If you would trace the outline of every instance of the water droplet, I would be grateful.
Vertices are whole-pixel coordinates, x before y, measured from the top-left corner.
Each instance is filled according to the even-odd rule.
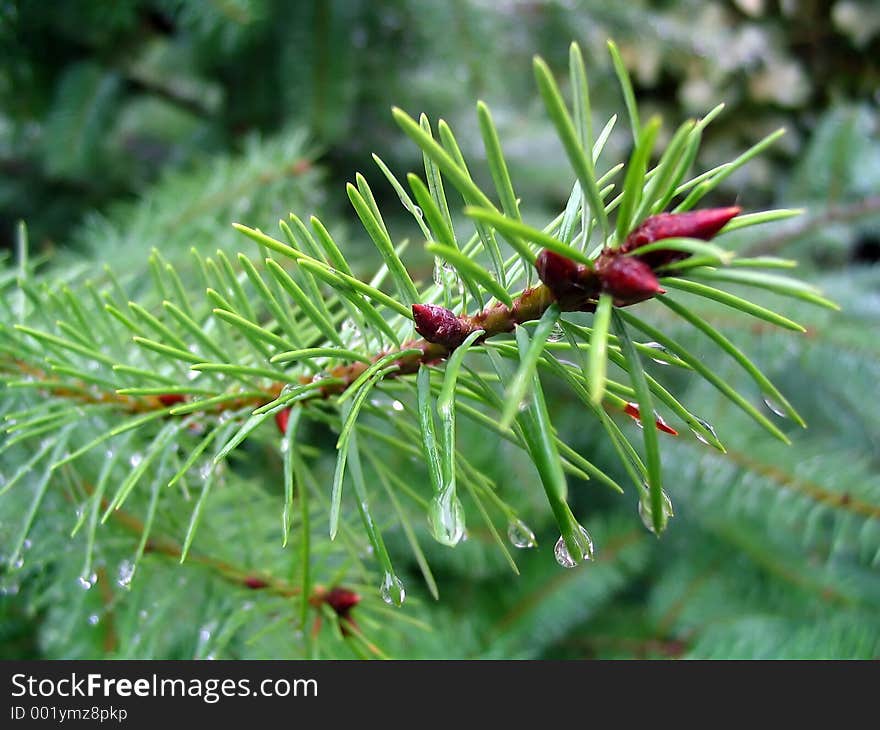
[[[404,410],[404,406],[402,402],[398,400],[394,400],[391,404],[391,408],[397,412],[401,412]]]
[[[640,499],[638,506],[638,513],[642,522],[649,531],[655,532],[653,521],[653,513],[651,508],[650,493],[646,490]],[[664,490],[662,494],[663,513],[661,531],[665,530],[668,521],[674,514],[672,502]]]
[[[12,563],[12,570],[20,570],[24,564],[24,559],[20,553]]]
[[[17,595],[20,590],[20,585],[16,582],[3,582],[0,586],[0,595]]]
[[[98,614],[91,614],[88,618],[88,620],[89,624],[94,626],[95,625],[99,622],[99,618]]]
[[[668,354],[669,350],[658,342],[649,342],[644,344],[645,347],[659,351]],[[664,365],[665,366],[670,364],[665,360],[651,357],[652,361],[660,365]]]
[[[624,408],[624,412],[633,419],[637,427],[641,429],[644,427],[641,418],[640,410],[638,404],[629,401]],[[655,427],[659,430],[674,436],[678,435],[677,431],[669,426],[656,410],[652,413],[654,414]]]
[[[93,572],[89,575],[80,575],[78,578],[79,585],[85,590],[89,590],[97,581],[97,574]]]
[[[714,427],[705,420],[697,418],[698,423],[715,438],[717,439],[717,435]],[[691,430],[696,439],[706,445],[710,445],[709,441],[697,430],[691,427]]]
[[[532,548],[536,547],[537,543],[534,533],[522,520],[517,519],[509,523],[507,534],[509,540],[513,546],[522,549]]]
[[[210,640],[211,636],[212,636],[213,624],[209,624],[201,627],[199,631],[199,641],[202,645]]]
[[[578,552],[581,556],[576,559],[572,556],[564,539],[561,535],[554,547],[554,553],[556,560],[562,567],[569,568],[576,567],[581,561],[592,560],[594,555],[593,541],[586,530],[583,526],[578,526],[579,530],[575,532],[575,539],[578,545]]]
[[[772,413],[781,418],[787,418],[787,413],[781,405],[769,396],[763,396],[763,401],[765,405]]]
[[[435,285],[446,290],[451,290],[457,285],[458,281],[457,273],[453,265],[440,259],[435,259],[435,264],[433,272],[433,278]]]
[[[432,500],[429,509],[429,522],[433,536],[439,543],[452,547],[459,543],[462,539],[465,527],[464,512],[460,501],[453,488],[447,486],[439,491]]]
[[[22,548],[24,550],[29,550],[32,546],[32,542],[30,539],[26,539],[23,541]]]
[[[202,480],[207,481],[210,477],[213,470],[214,464],[209,458],[203,461],[198,470],[199,475]]]
[[[143,457],[139,452],[135,452],[129,459],[130,465],[134,468],[138,467],[142,461]]]
[[[143,621],[147,619],[149,614],[148,613],[146,609],[141,609],[138,614],[139,620]]]
[[[635,424],[639,429],[643,429],[644,426],[640,418],[640,413],[638,405],[630,402],[626,404],[625,411],[626,413],[631,416]]]
[[[557,322],[554,326],[547,338],[547,343],[555,343],[560,341],[564,338],[565,334],[563,329],[561,325]]]
[[[134,564],[127,560],[123,560],[119,566],[117,580],[118,585],[124,588],[129,588],[135,571],[135,567]]]
[[[404,603],[406,594],[404,586],[401,580],[393,573],[387,572],[384,575],[383,581],[380,587],[380,594],[382,598],[387,604],[399,607]]]

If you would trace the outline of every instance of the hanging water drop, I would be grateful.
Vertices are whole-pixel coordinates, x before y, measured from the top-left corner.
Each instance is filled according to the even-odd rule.
[[[697,418],[697,422],[717,440],[717,435],[714,427],[705,420]],[[691,430],[697,440],[706,445],[711,445],[710,443],[700,431],[692,427]]]
[[[384,575],[383,581],[380,587],[380,595],[385,603],[399,607],[404,603],[406,595],[404,586],[401,580],[394,574],[387,571]]]
[[[97,574],[93,572],[88,575],[83,574],[78,577],[78,582],[81,587],[85,590],[89,590],[97,581]]]
[[[644,344],[645,347],[656,350],[665,354],[669,353],[668,349],[661,344],[657,342],[649,342]],[[651,358],[652,361],[660,365],[669,365],[668,361],[652,357]]]
[[[97,624],[99,622],[99,618],[98,614],[91,614],[88,618],[88,620],[89,624],[93,626]]]
[[[574,537],[577,544],[579,557],[577,559],[571,554],[565,541],[561,535],[554,547],[554,553],[556,560],[562,567],[569,568],[575,568],[581,561],[592,560],[594,555],[594,551],[592,539],[584,527],[579,525],[579,530],[574,533]]]
[[[629,401],[624,408],[624,412],[634,420],[638,428],[643,429],[643,424],[641,420],[641,413],[638,404]],[[669,434],[673,436],[678,436],[678,432],[667,424],[655,409],[653,413],[656,428],[661,431]]]
[[[404,410],[404,406],[402,402],[398,400],[393,400],[391,404],[391,409],[397,412],[401,412]]]
[[[436,260],[433,271],[433,280],[435,285],[442,288],[444,287],[444,283],[443,266],[440,260]]]
[[[509,540],[514,547],[522,549],[534,548],[537,544],[535,536],[533,532],[522,520],[517,519],[510,522],[507,533]]]
[[[200,466],[198,470],[199,477],[204,481],[207,481],[210,477],[213,471],[214,467],[214,463],[209,459],[205,459]]]
[[[638,513],[641,520],[645,527],[652,532],[656,533],[653,522],[653,512],[651,506],[650,492],[645,491],[639,501],[638,508]],[[661,532],[665,529],[669,519],[674,516],[673,506],[669,497],[664,490],[662,493],[662,519]]]
[[[130,586],[135,570],[134,564],[127,560],[123,560],[119,566],[117,577],[117,582],[119,586],[128,589]]]
[[[135,452],[129,459],[130,465],[134,468],[138,467],[142,461],[143,457],[139,452]]]
[[[465,523],[463,507],[453,488],[447,486],[440,490],[432,499],[429,509],[429,522],[433,537],[440,543],[452,547],[461,542],[465,529]]]
[[[763,401],[766,407],[775,415],[781,418],[787,418],[787,414],[785,410],[781,405],[768,395],[763,395]]]
[[[565,334],[563,329],[561,325],[557,322],[554,326],[546,340],[547,343],[555,343],[560,342],[564,338]]]

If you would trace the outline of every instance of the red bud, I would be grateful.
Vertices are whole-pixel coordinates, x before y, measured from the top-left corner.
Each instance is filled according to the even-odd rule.
[[[282,434],[286,434],[288,424],[290,416],[290,408],[286,408],[276,413],[274,419],[279,430]]]
[[[628,235],[620,250],[626,254],[641,247],[663,239],[679,237],[710,240],[733,218],[741,212],[741,207],[732,207],[698,210],[682,213],[664,213],[649,217]],[[660,250],[638,256],[653,268],[687,258],[690,254],[686,252],[667,250]]]
[[[589,268],[555,252],[545,249],[538,254],[535,264],[539,278],[550,290],[563,309],[569,311],[592,311],[591,301],[598,296],[598,280],[594,272]]]
[[[250,576],[244,579],[244,584],[247,588],[254,589],[260,589],[264,588],[268,586],[268,582],[261,578],[253,576]]]
[[[337,615],[339,619],[341,632],[343,636],[348,636],[352,630],[356,628],[357,624],[350,614],[353,608],[358,605],[361,600],[360,595],[347,589],[337,587],[330,590],[326,595],[324,600],[333,610]]]
[[[175,394],[163,394],[158,396],[158,399],[163,406],[169,406],[184,402],[186,398],[181,394]]]
[[[604,291],[612,295],[617,306],[622,306],[639,302],[665,292],[660,286],[656,276],[649,265],[642,261],[633,257],[616,255],[607,259],[599,271]]]
[[[457,348],[467,337],[471,333],[471,328],[451,311],[443,307],[429,304],[412,304],[412,310],[416,328],[420,335],[430,342],[444,346],[451,350]]]
[[[579,277],[578,266],[574,261],[551,250],[543,249],[536,258],[535,264],[540,280],[555,293],[563,293],[575,285]]]
[[[337,587],[330,590],[326,595],[324,600],[339,616],[346,616],[361,600],[361,596],[357,593],[344,588]]]

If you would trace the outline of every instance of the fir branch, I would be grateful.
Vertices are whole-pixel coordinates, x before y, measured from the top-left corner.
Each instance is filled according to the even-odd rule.
[[[177,485],[211,445],[211,464],[188,518],[182,543],[167,549],[186,558],[207,505],[215,498],[214,469],[252,439],[258,442],[272,416],[284,436],[283,541],[287,541],[293,517],[295,487],[312,478],[293,453],[303,419],[322,422],[338,433],[332,489],[320,498],[328,513],[331,539],[348,532],[347,505],[351,500],[383,573],[382,597],[397,606],[406,594],[383,537],[383,526],[365,469],[372,468],[391,495],[401,487],[373,458],[373,444],[423,456],[412,444],[422,438],[434,499],[416,498],[427,509],[436,541],[452,547],[464,537],[463,505],[455,486],[461,484],[514,569],[488,507],[515,525],[519,518],[456,446],[456,411],[519,447],[536,469],[560,532],[555,557],[567,568],[593,556],[593,543],[569,505],[566,472],[620,490],[613,477],[578,454],[557,434],[544,395],[543,373],[555,374],[599,421],[636,488],[643,520],[659,534],[672,514],[662,483],[660,431],[677,436],[653,405],[667,407],[708,444],[725,449],[717,434],[644,369],[641,360],[652,353],[716,387],[767,431],[786,443],[790,438],[687,346],[628,309],[656,298],[732,357],[795,423],[805,423],[769,379],[729,338],[675,298],[677,292],[723,304],[774,326],[803,331],[790,318],[714,286],[731,282],[833,309],[833,303],[808,284],[759,270],[787,264],[773,260],[738,259],[723,247],[723,232],[790,216],[788,210],[741,215],[741,208],[692,209],[699,200],[778,137],[772,134],[732,161],[686,180],[704,129],[720,110],[680,125],[654,167],[650,165],[661,120],[642,122],[620,55],[610,46],[635,141],[617,196],[607,201],[621,164],[596,172],[614,118],[593,143],[586,73],[580,51],[573,45],[570,55],[575,106],[571,114],[546,62],[534,60],[537,85],[572,169],[572,192],[566,210],[541,229],[524,222],[503,147],[488,106],[480,102],[476,111],[499,206],[475,181],[449,124],[416,120],[397,108],[392,116],[423,153],[426,177],[406,176],[413,198],[381,159],[376,162],[444,271],[439,284],[425,286],[414,280],[365,176],[358,174],[346,193],[384,265],[369,282],[361,280],[327,226],[314,217],[279,222],[283,240],[239,223],[234,227],[260,247],[261,264],[242,254],[193,257],[207,294],[201,299],[189,296],[177,267],[154,251],[148,260],[154,288],[133,299],[109,271],[104,288],[79,297],[76,271],[60,294],[36,270],[21,240],[16,276],[3,280],[5,288],[17,287],[16,310],[0,331],[0,367],[8,390],[40,395],[48,406],[33,405],[14,439],[34,438],[51,428],[57,402],[77,404],[92,426],[75,435],[71,416],[58,419],[62,436],[40,453],[45,475],[19,542],[23,542],[54,472],[90,458],[94,448],[134,431],[145,438],[144,452],[103,508],[103,520],[119,513],[149,474],[153,479],[148,515],[155,515],[159,484]],[[388,430],[371,428],[381,411],[369,399],[384,392],[415,394],[417,414],[401,403],[402,417]],[[166,459],[165,447],[196,423],[207,432],[183,459]],[[643,456],[604,409],[627,413],[643,425]],[[473,232],[468,239],[453,221],[446,182],[460,194]],[[437,587],[412,531],[405,530],[432,593]],[[309,535],[302,536],[303,589],[311,585]],[[428,368],[444,368],[443,386],[432,385]],[[433,436],[434,391],[442,437]],[[591,329],[570,320],[593,315]],[[552,342],[558,324],[568,343]],[[626,373],[631,383],[619,382],[612,366]],[[512,379],[503,358],[518,361]],[[405,527],[407,519],[392,496],[393,507]],[[640,330],[653,341],[636,342],[633,334]],[[189,217],[197,200],[179,213]],[[302,524],[312,519],[302,506]],[[561,359],[571,353],[581,364]]]

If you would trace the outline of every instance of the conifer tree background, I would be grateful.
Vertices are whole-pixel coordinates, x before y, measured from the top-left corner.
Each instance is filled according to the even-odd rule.
[[[568,657],[877,657],[880,652],[880,419],[874,406],[880,372],[880,152],[877,67],[880,21],[872,3],[644,2],[617,4],[237,0],[209,4],[160,0],[107,4],[84,0],[57,3],[11,2],[0,8],[0,233],[7,254],[0,272],[0,412],[6,418],[0,451],[0,651],[4,658]],[[131,396],[171,410],[195,395],[243,374],[189,371],[214,344],[213,361],[256,360],[283,348],[251,331],[234,339],[197,307],[246,311],[247,261],[262,262],[267,252],[230,225],[235,221],[285,242],[276,221],[320,217],[354,277],[368,283],[384,262],[383,290],[403,305],[407,278],[373,244],[348,198],[378,210],[417,287],[459,290],[458,274],[424,248],[423,218],[408,211],[371,152],[404,183],[408,171],[426,176],[423,154],[391,116],[390,106],[448,121],[478,188],[495,194],[497,179],[474,102],[483,98],[491,112],[523,220],[539,228],[564,211],[576,177],[531,72],[533,53],[544,57],[570,104],[569,40],[580,42],[588,72],[593,132],[619,114],[602,159],[627,162],[635,144],[606,40],[613,36],[632,79],[642,122],[663,115],[652,167],[682,121],[728,104],[706,127],[692,176],[733,159],[783,125],[788,134],[711,190],[699,207],[737,205],[751,211],[804,208],[806,213],[728,232],[716,243],[739,256],[798,259],[795,275],[840,305],[840,312],[744,285],[725,289],[805,326],[800,335],[684,291],[672,293],[761,367],[809,426],[779,416],[731,353],[654,301],[621,311],[644,318],[750,402],[791,445],[775,439],[710,383],[657,348],[645,371],[716,431],[727,451],[710,448],[677,421],[678,437],[658,432],[665,488],[676,511],[659,540],[639,520],[640,496],[605,429],[564,379],[541,371],[544,396],[559,440],[625,490],[622,496],[569,461],[568,502],[596,545],[595,559],[568,571],[552,555],[560,531],[548,507],[536,459],[461,412],[455,423],[468,534],[453,550],[433,540],[425,514],[432,492],[417,420],[416,380],[367,395],[357,436],[361,464],[348,463],[337,538],[328,538],[340,421],[319,403],[300,421],[294,408],[283,435],[270,417],[213,469],[214,444],[195,450],[217,426],[217,448],[248,419],[196,412],[118,434],[67,466],[49,469],[77,447],[117,426],[113,364],[129,362],[131,335],[168,343],[167,323],[199,320],[195,360],[148,384]],[[348,307],[320,280],[321,295],[346,343],[367,311]],[[23,337],[21,325],[88,347],[103,342],[93,371],[57,343]],[[407,593],[402,608],[382,602],[384,547]],[[355,503],[359,472],[383,541],[370,540]],[[642,433],[621,408],[606,407],[615,427],[641,449]],[[159,372],[168,350],[140,353],[140,370]],[[143,475],[117,512],[110,501],[143,464]],[[472,226],[459,195],[450,213],[456,232]],[[290,294],[259,265],[276,299],[294,310]],[[537,549],[516,550],[505,535],[511,521],[514,542],[537,540]],[[563,330],[554,347],[565,357],[573,331]],[[436,395],[448,366],[432,372]],[[504,356],[515,373],[516,339]],[[460,389],[474,383],[465,359]],[[52,390],[53,379],[84,390]],[[592,314],[568,319],[592,328]],[[490,255],[478,263],[494,277]],[[169,475],[192,466],[168,488]]]

